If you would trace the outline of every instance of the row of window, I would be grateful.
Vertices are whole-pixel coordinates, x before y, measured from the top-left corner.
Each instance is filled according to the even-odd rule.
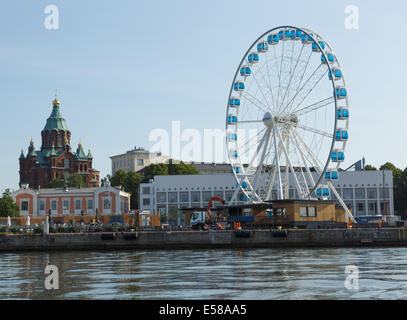
[[[127,168],[133,167],[133,162],[131,159],[127,159],[127,161],[123,159],[121,160],[113,161],[112,165],[113,167],[113,169],[120,169],[124,167],[129,167]],[[137,166],[143,166],[144,164],[144,159],[137,159]]]

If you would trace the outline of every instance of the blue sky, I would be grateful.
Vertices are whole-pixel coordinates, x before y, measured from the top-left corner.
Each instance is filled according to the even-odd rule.
[[[404,16],[407,5],[400,1],[292,1],[288,2],[266,1],[85,1],[34,1],[4,0],[1,5],[0,18],[0,150],[0,190],[18,188],[18,157],[22,148],[26,151],[32,137],[38,150],[41,144],[40,133],[52,109],[51,102],[57,87],[61,102],[61,111],[72,133],[72,144],[75,148],[80,140],[86,150],[90,148],[94,158],[94,167],[100,170],[103,177],[110,172],[111,166],[109,156],[124,152],[136,146],[152,147],[153,143],[148,141],[149,132],[156,127],[170,130],[171,120],[181,120],[181,129],[224,128],[226,102],[234,73],[243,55],[255,39],[267,30],[280,25],[293,25],[314,30],[330,42],[341,63],[346,78],[351,108],[350,139],[346,149],[347,165],[365,156],[368,162],[377,166],[389,160],[401,168],[407,167],[405,142],[406,114],[405,98],[407,78],[406,44],[407,22]],[[357,5],[360,11],[360,29],[349,31],[344,27],[345,7],[350,4]],[[44,8],[51,3],[59,7],[59,30],[47,30],[44,26]]]

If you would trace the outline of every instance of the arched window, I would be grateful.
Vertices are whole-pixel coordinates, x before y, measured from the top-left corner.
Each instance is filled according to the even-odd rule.
[[[70,167],[70,163],[69,159],[65,158],[67,159],[64,159],[64,167],[65,169],[69,169]]]

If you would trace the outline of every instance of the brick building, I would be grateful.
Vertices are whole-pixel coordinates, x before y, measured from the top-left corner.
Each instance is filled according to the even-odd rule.
[[[34,142],[31,140],[26,157],[22,149],[19,160],[20,168],[19,172],[20,176],[19,186],[28,185],[32,188],[38,189],[39,187],[43,187],[49,182],[55,179],[68,179],[70,174],[76,173],[81,175],[88,187],[99,187],[99,171],[93,169],[92,164],[93,158],[89,150],[88,154],[85,154],[81,142],[78,146],[77,150],[73,151],[70,144],[71,138],[71,132],[69,131],[65,121],[60,112],[60,103],[56,96],[53,102],[53,109],[51,115],[47,120],[44,128],[41,133],[42,141],[41,150],[35,150]]]

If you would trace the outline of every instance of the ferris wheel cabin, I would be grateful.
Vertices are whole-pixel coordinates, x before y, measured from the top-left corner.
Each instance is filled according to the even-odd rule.
[[[344,151],[339,149],[334,149],[331,155],[331,161],[334,162],[341,162],[345,161],[345,158]]]
[[[339,107],[337,111],[338,111],[338,120],[348,120],[349,118],[349,109],[346,107]]]

